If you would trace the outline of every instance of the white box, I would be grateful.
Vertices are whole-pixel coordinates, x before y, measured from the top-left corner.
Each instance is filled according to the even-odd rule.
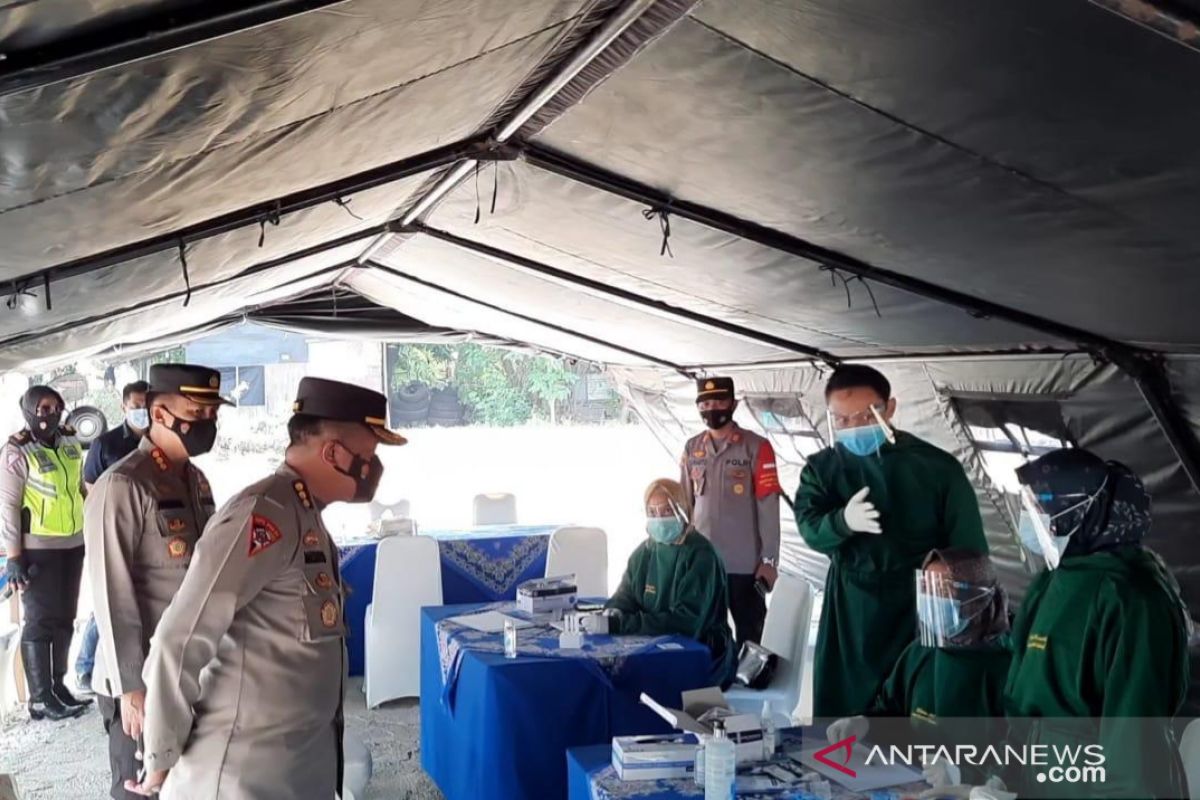
[[[517,610],[533,615],[553,615],[559,618],[564,612],[574,609],[577,599],[578,590],[574,576],[529,580],[517,587]]]
[[[644,693],[640,697],[641,702],[649,707],[676,729],[710,737],[713,732],[712,721],[717,717],[723,722],[727,737],[735,743],[738,762],[760,761],[765,758],[761,718],[752,714],[737,714],[731,709],[719,687],[709,687],[682,693],[683,710],[670,709],[661,705]]]
[[[612,744],[612,765],[621,781],[629,781],[688,778],[694,775],[695,756],[699,746],[698,738],[690,734],[668,734],[661,735],[614,737]]]

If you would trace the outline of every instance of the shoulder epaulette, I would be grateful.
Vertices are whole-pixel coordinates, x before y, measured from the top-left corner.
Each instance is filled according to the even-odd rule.
[[[30,432],[27,430],[22,430],[10,436],[8,442],[17,446],[22,446],[28,443],[32,439]]]

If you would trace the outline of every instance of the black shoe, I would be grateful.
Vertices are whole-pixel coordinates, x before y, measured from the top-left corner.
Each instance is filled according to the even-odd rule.
[[[27,706],[31,719],[36,721],[44,719],[59,720],[77,717],[83,713],[84,708],[79,706],[70,708],[65,705],[54,695],[51,674],[51,648],[49,642],[22,642],[21,646],[24,665],[29,691],[29,699]]]
[[[66,687],[64,679],[69,667],[69,649],[73,631],[67,630],[55,632],[51,657],[52,693],[61,704],[69,708],[84,707],[92,703],[92,699],[78,699]]]
[[[52,692],[55,698],[63,705],[69,708],[83,708],[89,705],[93,702],[91,698],[76,698],[67,688],[62,677],[57,677],[52,684]]]

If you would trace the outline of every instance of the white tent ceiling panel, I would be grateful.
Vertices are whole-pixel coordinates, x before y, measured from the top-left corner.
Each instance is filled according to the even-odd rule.
[[[31,369],[96,353],[116,345],[161,338],[197,327],[250,306],[272,303],[304,293],[335,280],[340,266],[352,262],[361,248],[352,244],[259,273],[239,278],[196,292],[187,307],[178,299],[130,309],[121,313],[101,315],[70,327],[55,329],[37,328],[38,332],[0,342],[0,369]]]
[[[527,343],[548,352],[566,354],[601,363],[639,363],[637,359],[599,343],[591,342],[573,335],[544,326],[536,321],[524,320],[492,307],[497,299],[484,292],[464,292],[458,297],[441,290],[374,267],[362,267],[352,271],[342,280],[343,284],[376,303],[390,307],[430,325],[477,333],[486,339],[494,337]],[[474,301],[481,298],[486,306]]]
[[[683,365],[716,361],[721,362],[754,361],[787,357],[786,351],[746,341],[561,284],[553,279],[527,273],[500,261],[478,255],[424,236],[416,236],[380,258],[380,262],[412,276],[463,293],[482,292],[484,297],[501,304],[507,309]]]
[[[249,64],[200,61],[188,51],[163,66],[164,72],[104,72],[73,87],[54,103],[23,94],[0,99],[0,118],[5,118],[5,179],[0,188],[0,279],[6,279],[166,232],[433,149],[471,135],[544,56],[563,29],[560,25],[495,49],[417,80],[360,96],[337,86],[307,83],[306,59],[317,54],[286,40],[243,42],[238,51]],[[302,97],[322,108],[285,124],[263,126],[258,120]],[[345,77],[370,75],[371,56],[360,62],[367,51],[344,51],[333,61]],[[339,27],[332,12],[297,18],[298,22]],[[436,52],[429,42],[419,49],[380,45],[380,52]],[[319,47],[337,49],[348,42],[322,37]],[[259,99],[244,83],[263,86],[270,100]],[[187,63],[209,73],[188,77]],[[93,119],[111,126],[111,130],[94,130]],[[369,17],[354,17],[356,27],[368,26]],[[210,105],[219,118],[205,116]],[[457,20],[460,30],[476,29]],[[293,87],[284,93],[276,83]]]
[[[425,180],[419,175],[346,197],[344,207],[328,203],[282,217],[278,225],[251,226],[199,241],[187,247],[188,279],[193,287],[229,278],[262,263],[278,260],[381,222]],[[43,284],[33,281],[24,300],[41,327],[52,328],[77,320],[115,312],[136,304],[185,291],[186,287],[178,250],[170,250],[74,277],[54,281],[51,286],[52,309],[45,309]],[[27,330],[31,316],[0,308],[0,339]],[[357,246],[360,252],[370,241],[367,237]]]
[[[640,182],[808,240],[883,268],[1106,335],[1145,344],[1200,345],[1190,314],[1191,297],[1200,294],[1200,273],[1193,269],[1200,247],[1181,230],[1171,237],[1021,175],[926,134],[837,93],[689,18],[641,53],[536,138],[541,143]],[[1110,314],[1111,299],[1134,294],[1146,299],[1145,310]]]
[[[997,349],[1020,344],[1058,344],[1042,334],[998,321],[971,318],[963,312],[884,285],[844,282],[814,262],[790,256],[676,216],[670,217],[669,256],[661,254],[664,236],[659,218],[645,218],[646,207],[519,162],[499,165],[499,176],[483,173],[481,199],[473,182],[462,183],[431,216],[431,226],[564,270],[695,311],[847,357],[937,349]],[[489,214],[493,176],[496,180],[496,211]],[[481,204],[480,224],[473,223]]]

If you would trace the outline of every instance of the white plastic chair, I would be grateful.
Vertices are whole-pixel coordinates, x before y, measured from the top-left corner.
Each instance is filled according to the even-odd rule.
[[[1194,719],[1186,726],[1181,737],[1179,747],[1181,759],[1185,769],[1190,799],[1195,800],[1200,800],[1200,719]]]
[[[781,572],[771,595],[761,644],[779,657],[778,666],[770,686],[763,690],[754,690],[738,685],[731,688],[724,694],[731,707],[742,713],[760,714],[764,702],[769,702],[773,716],[786,719],[788,725],[797,720],[805,675],[804,666],[812,612],[812,592],[807,582],[802,578]]]
[[[359,736],[347,730],[343,735],[343,748],[344,764],[341,800],[354,800],[354,798],[365,797],[365,791],[373,771],[373,760],[369,749]]]
[[[364,647],[365,651],[364,688],[368,709],[387,701],[398,698],[419,696],[420,650],[420,609],[425,606],[437,606],[443,603],[439,553],[436,540],[422,536],[385,538],[379,543],[376,557],[374,595],[366,610]]]
[[[563,527],[554,531],[550,538],[546,567],[546,577],[574,574],[577,580],[578,593],[580,597],[608,598],[608,557],[606,533],[602,529],[590,527]]]
[[[516,524],[517,520],[515,496],[509,493],[477,494],[474,499],[474,525],[478,526],[489,525],[507,525]]]

